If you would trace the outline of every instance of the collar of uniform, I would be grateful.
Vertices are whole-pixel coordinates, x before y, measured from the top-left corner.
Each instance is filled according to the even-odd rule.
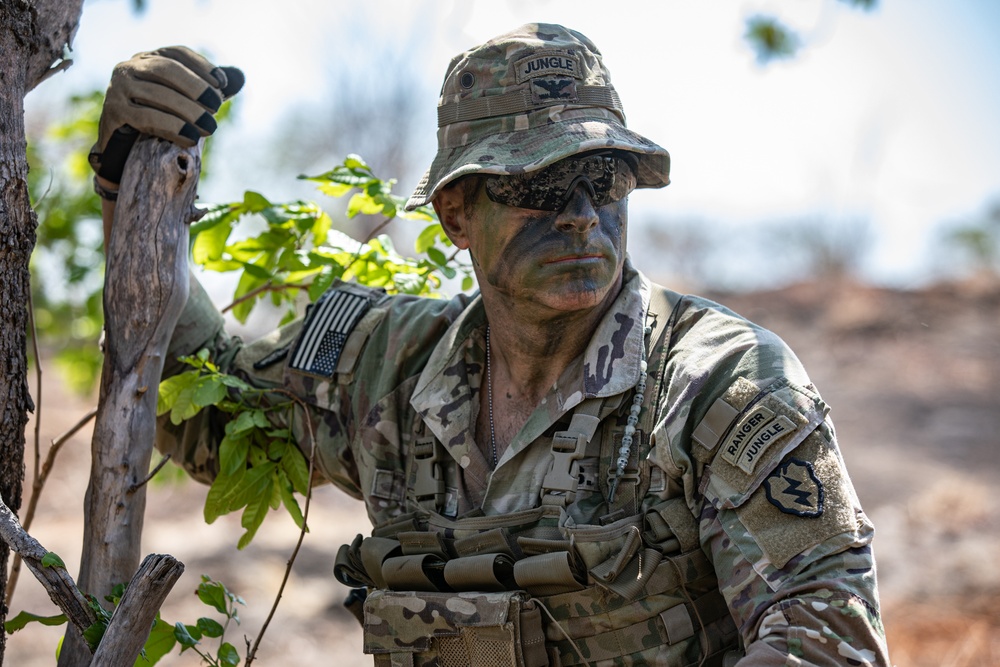
[[[643,275],[635,270],[626,257],[623,273],[623,289],[602,320],[583,355],[567,368],[540,410],[547,414],[542,421],[531,416],[526,426],[536,437],[561,416],[587,398],[613,396],[631,390],[638,383],[644,344],[645,315],[649,304],[650,284]],[[485,313],[481,297],[476,297],[452,324],[435,348],[417,382],[410,403],[435,435],[461,464],[479,453],[474,444],[474,420],[479,408],[476,400],[483,376]],[[513,445],[509,454],[515,454],[518,447]]]

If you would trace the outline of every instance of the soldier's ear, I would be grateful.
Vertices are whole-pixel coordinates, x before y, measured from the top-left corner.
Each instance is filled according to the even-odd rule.
[[[432,201],[432,205],[438,217],[444,231],[457,248],[466,249],[470,246],[466,229],[469,221],[466,214],[465,197],[465,192],[460,182],[454,182],[439,190]]]

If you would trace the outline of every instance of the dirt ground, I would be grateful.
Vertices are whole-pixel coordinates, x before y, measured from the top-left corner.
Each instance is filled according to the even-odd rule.
[[[800,285],[773,292],[712,297],[778,333],[796,350],[832,409],[842,448],[862,502],[877,527],[876,548],[885,622],[893,662],[900,667],[958,667],[1000,664],[1000,484],[1000,285],[986,280],[901,292],[846,283]],[[240,625],[226,635],[244,654],[243,636],[256,637],[274,598],[298,532],[290,520],[274,512],[252,544],[242,552],[234,548],[241,532],[238,515],[206,526],[200,514],[205,488],[191,482],[163,482],[150,485],[143,551],[173,554],[187,569],[162,609],[165,620],[191,622],[210,611],[192,595],[203,573],[222,581],[248,601]],[[346,591],[330,574],[338,545],[369,529],[363,507],[327,486],[317,491],[310,513],[311,528],[258,656],[258,665],[314,664],[365,665],[357,623],[340,605]],[[32,534],[63,558],[72,573],[78,571],[82,528],[82,500],[88,476],[90,430],[86,429],[68,443],[46,488]],[[46,371],[42,405],[42,447],[73,424],[94,402],[65,395],[53,370]],[[61,629],[35,626],[8,637],[6,664],[19,667],[50,667]],[[57,612],[30,574],[23,575],[12,605],[12,614],[24,609],[45,615]],[[158,663],[166,667],[198,665],[197,655],[176,653]]]

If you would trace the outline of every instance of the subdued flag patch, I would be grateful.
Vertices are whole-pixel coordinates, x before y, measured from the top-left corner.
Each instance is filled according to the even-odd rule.
[[[290,362],[291,368],[304,372],[327,377],[332,377],[347,337],[358,321],[372,304],[368,298],[336,289],[332,289],[327,291],[313,307],[307,317]]]
[[[816,475],[811,463],[790,457],[764,481],[767,498],[773,505],[783,512],[801,517],[814,518],[821,516],[823,512],[824,493],[822,484]]]

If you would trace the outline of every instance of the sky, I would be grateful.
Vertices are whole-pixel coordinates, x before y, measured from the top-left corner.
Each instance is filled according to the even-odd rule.
[[[412,78],[417,92],[418,152],[426,166],[434,155],[435,111],[441,79],[451,56],[528,21],[558,22],[583,32],[600,47],[625,107],[629,126],[670,150],[673,183],[665,190],[636,192],[630,199],[630,233],[639,266],[658,263],[658,255],[635,241],[650,227],[705,221],[727,231],[723,265],[741,265],[740,244],[774,243],[773,257],[782,257],[782,242],[761,232],[768,223],[809,219],[848,229],[858,221],[871,227],[874,244],[860,268],[864,278],[895,287],[917,286],[940,275],[941,225],[976,218],[1000,195],[1000,3],[987,0],[881,0],[874,11],[861,11],[836,0],[779,0],[694,2],[686,0],[595,2],[588,0],[368,0],[364,3],[329,0],[147,0],[147,10],[136,14],[127,0],[88,0],[74,45],[75,66],[30,96],[28,111],[67,91],[103,87],[114,64],[137,52],[180,42],[212,55],[220,64],[238,64],[248,76],[237,120],[219,142],[220,169],[255,153],[246,150],[288,122],[288,111],[320,97],[325,77],[338,68],[354,68],[376,85],[396,75]],[[799,32],[804,44],[796,58],[760,65],[743,38],[746,18],[761,13],[771,14]],[[216,178],[201,199],[238,199],[245,187],[280,192],[281,183],[256,183],[254,172],[242,163],[231,178]],[[782,277],[780,261],[733,273],[766,285]],[[420,171],[400,177],[402,191],[413,187]]]

